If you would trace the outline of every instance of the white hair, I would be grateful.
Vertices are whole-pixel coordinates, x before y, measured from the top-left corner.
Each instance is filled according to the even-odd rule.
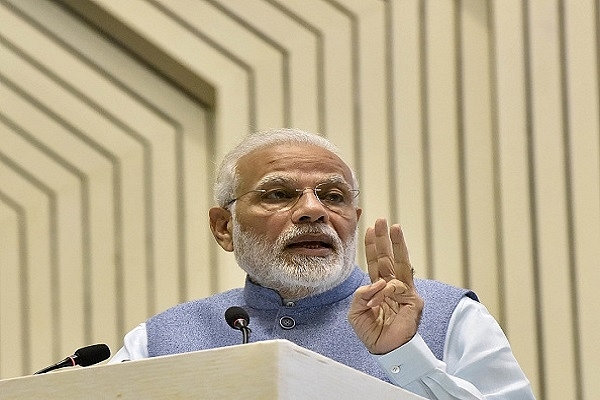
[[[217,204],[221,207],[225,207],[235,196],[239,182],[239,172],[237,168],[237,164],[241,158],[259,149],[275,146],[281,144],[288,144],[292,143],[313,145],[322,148],[335,154],[341,158],[338,148],[328,140],[321,136],[293,128],[280,128],[276,129],[271,129],[254,133],[248,136],[224,157],[217,172],[214,187],[214,198]],[[350,167],[352,178],[352,185],[354,189],[358,189],[358,183],[354,173]]]

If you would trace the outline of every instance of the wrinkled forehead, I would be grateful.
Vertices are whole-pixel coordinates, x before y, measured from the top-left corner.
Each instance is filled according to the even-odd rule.
[[[308,144],[280,144],[255,150],[239,159],[237,166],[238,175],[240,180],[238,190],[249,190],[266,181],[283,180],[308,187],[326,181],[339,181],[354,186],[351,169],[338,155],[320,147]]]

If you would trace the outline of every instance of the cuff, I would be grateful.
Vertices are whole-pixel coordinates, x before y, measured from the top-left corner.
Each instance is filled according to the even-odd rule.
[[[417,333],[410,341],[398,348],[388,353],[381,355],[372,355],[380,366],[385,372],[390,381],[396,385],[402,387],[406,386],[415,380],[432,372],[437,368],[443,368],[445,364],[437,359],[433,354],[424,341],[421,336]]]

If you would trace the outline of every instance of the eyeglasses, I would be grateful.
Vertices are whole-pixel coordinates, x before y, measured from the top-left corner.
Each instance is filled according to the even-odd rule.
[[[302,189],[281,185],[267,189],[253,189],[231,200],[225,204],[225,209],[236,201],[243,198],[247,199],[251,204],[255,204],[261,207],[268,212],[275,212],[291,210],[307,190],[311,190],[319,201],[327,208],[332,211],[339,214],[345,214],[352,209],[353,201],[359,194],[359,190],[350,188],[347,184],[339,182],[325,182],[315,186],[314,188],[308,187]]]

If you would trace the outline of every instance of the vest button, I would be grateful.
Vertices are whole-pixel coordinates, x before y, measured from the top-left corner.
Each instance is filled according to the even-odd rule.
[[[284,329],[288,330],[294,328],[296,323],[294,319],[288,316],[285,316],[281,318],[279,322],[281,327]]]

